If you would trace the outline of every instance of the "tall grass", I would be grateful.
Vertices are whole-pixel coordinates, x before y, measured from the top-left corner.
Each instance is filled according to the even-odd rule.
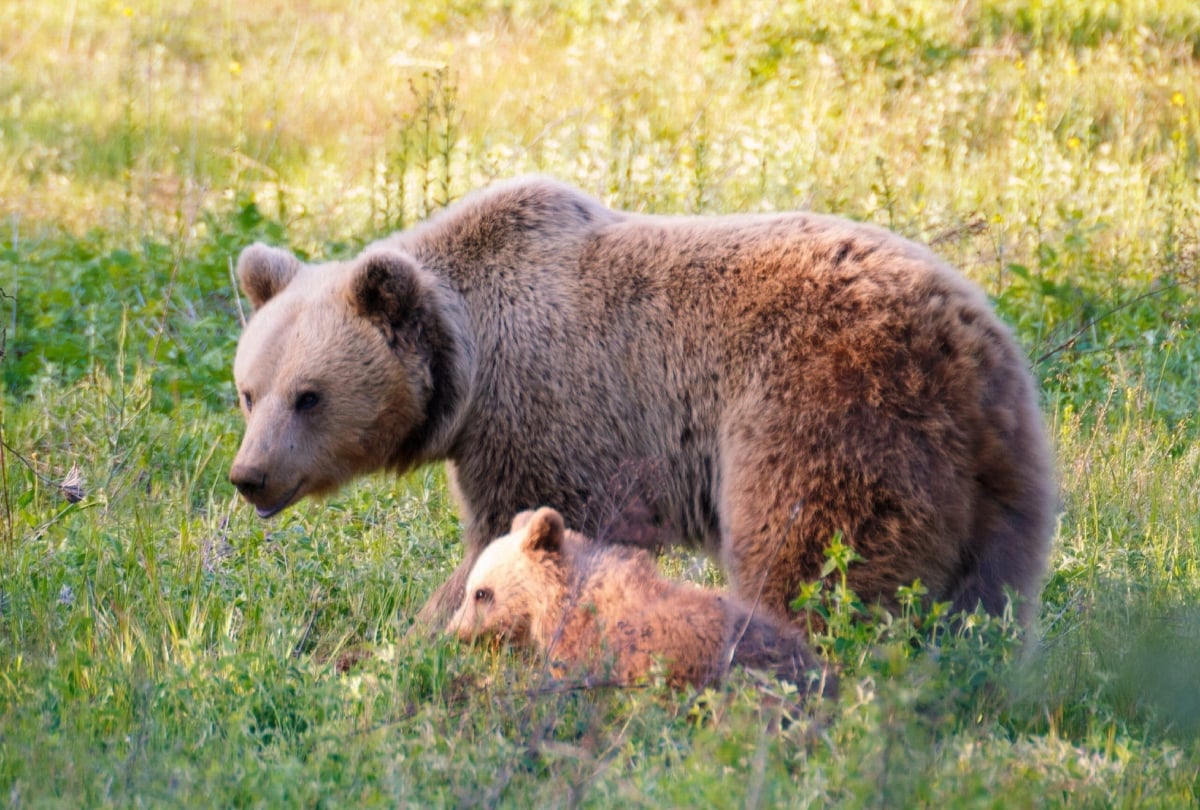
[[[124,4],[81,0],[66,4],[8,2],[0,19],[0,318],[4,338],[0,436],[0,796],[12,806],[534,804],[665,806],[1193,806],[1199,793],[1200,516],[1198,252],[1200,245],[1200,8],[1186,0],[1120,3],[910,0],[834,4],[451,0],[439,2]],[[741,672],[722,688],[680,695],[655,687],[591,691],[545,682],[520,654],[467,648],[410,632],[411,616],[457,561],[459,526],[440,469],[366,482],[262,524],[224,481],[240,433],[228,371],[243,309],[230,277],[240,247],[261,238],[316,258],[348,255],[379,234],[414,222],[488,180],[526,172],[555,174],[622,208],[673,213],[812,208],[875,222],[929,243],[985,288],[1030,354],[1059,456],[1063,514],[1036,635],[1023,639],[1009,621],[976,617],[952,633],[917,606],[863,623],[834,573],[809,595],[829,619],[817,643],[844,670],[839,701],[802,707],[784,686]],[[697,566],[675,557],[668,567],[695,576]]]

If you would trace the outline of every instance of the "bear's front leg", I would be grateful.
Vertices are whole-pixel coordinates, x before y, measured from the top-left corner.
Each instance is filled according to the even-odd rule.
[[[499,518],[500,510],[486,512],[480,517],[478,513],[465,518],[466,526],[463,534],[464,558],[443,584],[437,588],[418,613],[415,622],[415,629],[435,634],[441,633],[454,613],[462,603],[468,576],[480,554],[490,542],[506,532],[511,516]],[[471,514],[465,507],[459,507],[462,513]]]
[[[458,607],[462,604],[466,581],[480,552],[469,553],[452,573],[448,580],[438,587],[418,613],[415,622],[417,628],[435,635],[442,632]]]

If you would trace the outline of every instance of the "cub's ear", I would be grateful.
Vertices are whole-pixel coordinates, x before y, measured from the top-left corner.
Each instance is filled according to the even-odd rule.
[[[423,291],[416,264],[404,254],[395,251],[375,250],[359,259],[348,288],[348,297],[356,312],[366,318],[392,326],[397,326],[409,320],[420,308]]]
[[[237,265],[237,276],[242,290],[249,299],[253,308],[258,309],[287,285],[294,278],[302,263],[292,254],[287,251],[256,243],[242,250]]]
[[[562,515],[554,509],[544,507],[537,510],[528,520],[526,524],[526,535],[522,545],[526,551],[540,551],[556,553],[561,550],[565,530],[564,521]]]

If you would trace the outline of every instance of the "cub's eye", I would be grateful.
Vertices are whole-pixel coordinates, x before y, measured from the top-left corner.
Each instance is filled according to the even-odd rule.
[[[484,604],[490,604],[494,598],[494,594],[491,588],[481,588],[475,591],[474,598],[477,603]]]
[[[250,392],[246,391],[242,393],[242,397],[244,406],[248,412],[252,410],[253,406],[253,397]]]
[[[310,391],[306,391],[299,394],[295,400],[294,409],[297,411],[308,411],[315,407],[320,401],[320,395],[315,392]]]

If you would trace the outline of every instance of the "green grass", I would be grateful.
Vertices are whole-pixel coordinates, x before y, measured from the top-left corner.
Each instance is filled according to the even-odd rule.
[[[0,485],[0,801],[14,807],[392,805],[781,806],[1193,806],[1200,801],[1200,296],[1200,7],[1188,0],[919,1],[839,3],[514,1],[234,3],[15,3],[0,13],[0,324],[3,328]],[[716,691],[558,690],[521,654],[478,650],[408,632],[413,614],[459,558],[459,526],[440,468],[366,482],[262,524],[224,480],[241,432],[229,372],[242,311],[229,269],[242,245],[264,238],[313,257],[340,257],[493,179],[528,172],[555,174],[627,209],[676,213],[814,208],[884,225],[930,244],[987,290],[1030,354],[1059,456],[1063,512],[1036,638],[1022,642],[1009,622],[977,618],[958,633],[930,629],[927,614],[851,621],[851,597],[822,582],[830,629],[816,641],[844,669],[839,701],[802,711],[784,688],[742,672]],[[717,575],[674,556],[666,567],[712,581]]]

